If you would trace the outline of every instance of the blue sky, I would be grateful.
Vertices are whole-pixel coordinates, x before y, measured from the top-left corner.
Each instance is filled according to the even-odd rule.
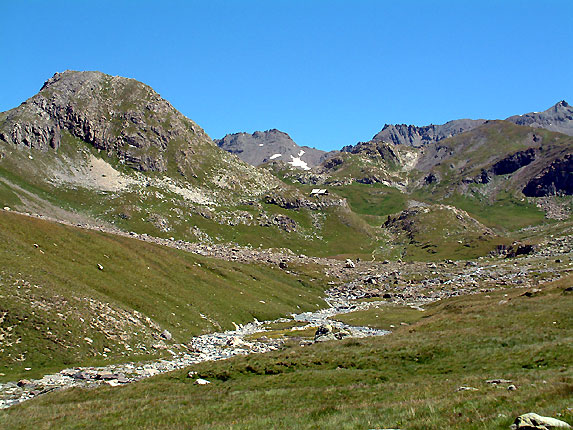
[[[134,78],[149,84],[179,110],[202,126],[213,139],[229,133],[277,128],[290,134],[297,143],[330,150],[369,139],[386,123],[439,124],[455,118],[504,118],[513,114],[544,110],[563,98],[573,104],[573,1],[516,1],[443,1],[293,0],[117,1],[0,0],[0,45],[3,54],[0,69],[0,111],[9,110],[37,92],[45,80],[63,69],[92,70]]]

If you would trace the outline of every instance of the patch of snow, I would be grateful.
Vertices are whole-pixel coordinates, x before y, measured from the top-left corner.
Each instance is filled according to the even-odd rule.
[[[259,143],[259,147],[263,147],[265,145],[261,143],[260,145]]]
[[[298,157],[301,157],[305,152],[305,151],[301,149],[298,155]]]
[[[310,168],[305,161],[301,160],[300,157],[295,157],[291,155],[292,159],[293,160],[287,163],[290,164],[294,167],[299,167],[305,170],[310,170]]]
[[[270,158],[270,160],[272,160],[282,156],[282,154],[273,154]]]

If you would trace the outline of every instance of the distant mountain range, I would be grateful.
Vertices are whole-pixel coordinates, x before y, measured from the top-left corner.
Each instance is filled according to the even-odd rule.
[[[445,139],[474,129],[485,123],[485,119],[458,119],[439,125],[418,126],[402,124],[386,124],[381,131],[373,137],[372,142],[386,142],[396,144],[402,144],[414,147],[419,147]],[[564,101],[561,101],[545,111],[512,116],[505,119],[518,125],[524,125],[563,133],[569,135],[573,135],[573,108]]]
[[[258,166],[269,161],[281,161],[295,167],[308,169],[319,165],[327,159],[337,154],[340,151],[332,151],[328,152],[305,146],[299,146],[292,140],[288,134],[278,130],[274,129],[266,131],[257,131],[253,134],[245,133],[230,134],[221,139],[215,141],[219,147],[236,155],[247,163]],[[459,119],[450,121],[440,125],[417,126],[404,124],[386,124],[368,143],[390,143],[396,145],[405,145],[410,147],[419,148],[474,129],[484,124],[488,120],[482,119]],[[543,112],[533,112],[522,115],[512,116],[505,119],[518,125],[523,125],[550,130],[573,136],[573,108],[565,101],[561,101]],[[341,152],[359,152],[363,146],[363,142],[356,145],[349,145],[342,148]]]

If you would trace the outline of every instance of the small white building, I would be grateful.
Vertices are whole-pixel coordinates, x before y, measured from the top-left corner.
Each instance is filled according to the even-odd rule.
[[[327,189],[312,189],[310,196],[318,196],[327,195],[329,194]]]

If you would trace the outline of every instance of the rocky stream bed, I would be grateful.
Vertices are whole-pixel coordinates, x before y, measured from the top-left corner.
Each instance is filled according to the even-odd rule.
[[[0,408],[7,408],[51,391],[75,387],[90,387],[106,384],[110,386],[117,386],[133,382],[162,373],[188,367],[201,362],[226,359],[238,355],[269,352],[277,349],[284,343],[284,339],[271,339],[264,337],[253,341],[252,336],[268,331],[266,326],[278,323],[303,322],[307,324],[292,327],[293,331],[319,327],[315,340],[306,340],[308,344],[319,341],[340,339],[344,337],[361,337],[386,335],[388,331],[365,327],[356,327],[329,319],[337,315],[370,308],[385,303],[382,301],[356,302],[351,295],[344,297],[337,293],[334,297],[335,290],[328,290],[326,300],[328,307],[320,310],[291,315],[291,318],[282,318],[272,321],[255,321],[242,325],[238,325],[235,330],[206,334],[192,338],[186,346],[186,353],[176,353],[170,350],[171,358],[138,363],[134,362],[97,367],[77,367],[64,369],[57,373],[44,376],[40,379],[22,380],[15,382],[0,383]],[[208,383],[199,378],[196,383]]]

